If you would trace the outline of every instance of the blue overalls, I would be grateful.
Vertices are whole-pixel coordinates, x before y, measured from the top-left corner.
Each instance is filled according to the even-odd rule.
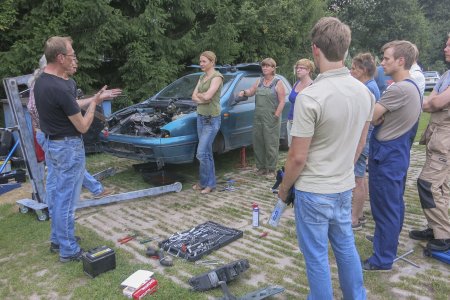
[[[395,139],[387,141],[379,141],[376,137],[381,125],[375,126],[370,140],[369,161],[369,185],[370,201],[372,213],[375,223],[375,229],[373,243],[373,254],[369,259],[369,263],[383,269],[390,269],[397,254],[397,250],[400,232],[401,232],[404,218],[404,203],[403,196],[405,188],[406,178],[410,160],[410,152],[417,130],[419,121],[417,121],[413,127],[401,136]],[[420,92],[416,84],[407,78],[406,81],[413,83]]]

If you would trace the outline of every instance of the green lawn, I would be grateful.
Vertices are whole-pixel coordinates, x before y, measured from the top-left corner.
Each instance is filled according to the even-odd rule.
[[[149,269],[150,265],[136,262],[129,253],[115,247],[113,243],[106,241],[92,231],[77,224],[77,232],[82,238],[81,246],[88,249],[101,245],[112,247],[116,252],[117,266],[115,271],[105,273],[92,280],[82,272],[82,263],[76,262],[63,264],[58,261],[58,255],[49,253],[48,237],[50,222],[37,222],[34,214],[19,214],[15,204],[0,205],[0,226],[2,233],[0,237],[0,267],[1,271],[0,278],[0,299],[115,299],[124,299],[119,284],[138,269]],[[151,297],[155,299],[192,299],[192,292],[179,286],[172,281],[163,276],[156,274],[160,289]],[[207,299],[201,295],[197,294],[195,299]]]

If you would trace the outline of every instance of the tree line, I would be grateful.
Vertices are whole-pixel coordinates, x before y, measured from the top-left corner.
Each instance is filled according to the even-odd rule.
[[[273,57],[279,65],[277,71],[294,81],[293,64],[300,58],[311,56],[309,32],[315,22],[322,16],[336,16],[349,25],[352,30],[350,57],[362,51],[369,51],[379,57],[382,44],[395,39],[406,39],[417,44],[421,52],[420,61],[425,68],[442,72],[446,67],[443,61],[442,48],[446,40],[446,32],[450,30],[450,13],[446,5],[447,0],[238,0],[47,0],[2,0],[0,7],[0,78],[11,77],[30,73],[36,68],[46,39],[52,35],[72,36],[79,63],[79,69],[74,78],[83,90],[91,91],[106,83],[113,87],[123,87],[126,96],[114,102],[115,108],[144,100],[173,80],[189,71],[188,65],[198,63],[198,55],[205,50],[212,50],[218,55],[218,64],[234,64],[244,62],[257,62],[266,57]]]

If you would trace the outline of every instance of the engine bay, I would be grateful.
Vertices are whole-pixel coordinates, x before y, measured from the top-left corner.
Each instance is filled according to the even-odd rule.
[[[196,110],[196,107],[191,105],[183,105],[175,104],[173,100],[167,105],[159,105],[156,103],[151,103],[141,104],[131,107],[119,112],[108,119],[109,131],[111,133],[115,133],[135,136],[150,137],[161,137],[164,133],[161,129],[163,126],[183,116]]]

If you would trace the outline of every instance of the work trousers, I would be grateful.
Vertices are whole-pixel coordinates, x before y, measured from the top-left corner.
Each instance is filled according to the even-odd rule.
[[[275,116],[273,111],[265,114],[255,115],[253,127],[253,147],[257,169],[265,169],[270,171],[274,171],[277,165],[279,152],[279,144],[281,123],[281,119]]]
[[[450,196],[449,184],[450,174],[449,162],[450,138],[450,124],[443,125],[436,123],[430,123],[422,139],[426,144],[426,160],[420,175],[417,181],[417,187],[422,208],[425,216],[428,222],[428,226],[433,229],[435,239],[450,239],[450,222],[448,212]]]
[[[417,124],[403,135],[393,140],[387,141],[378,141],[376,135],[379,127],[376,127],[372,135],[370,142],[369,168],[370,172],[369,181],[369,188],[371,209],[375,224],[375,228],[373,244],[373,255],[368,259],[371,264],[383,269],[390,269],[397,254],[398,242],[404,219],[404,201],[403,197],[404,193],[407,171],[409,167],[410,157],[410,151],[413,139],[417,130]]]

